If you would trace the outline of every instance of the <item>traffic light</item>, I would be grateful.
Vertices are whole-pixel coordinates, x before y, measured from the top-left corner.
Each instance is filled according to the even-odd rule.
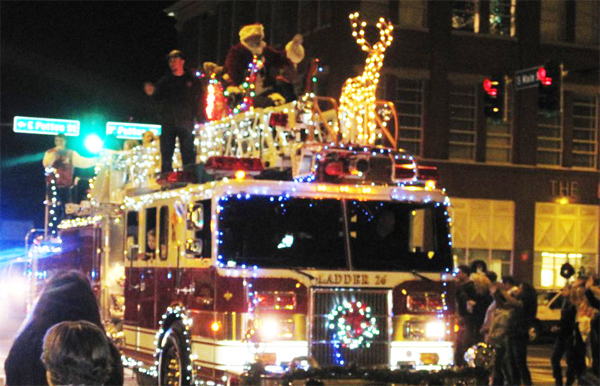
[[[538,107],[542,110],[548,113],[554,113],[558,111],[560,106],[560,93],[561,71],[560,66],[554,62],[549,62],[539,68],[537,74],[538,82]]]
[[[496,77],[483,80],[484,98],[484,110],[485,116],[493,120],[500,121],[503,119],[504,107],[504,80],[500,77]]]
[[[97,154],[101,152],[104,144],[102,140],[98,135],[94,134],[90,134],[85,138],[84,143],[85,148],[91,153],[93,154]]]

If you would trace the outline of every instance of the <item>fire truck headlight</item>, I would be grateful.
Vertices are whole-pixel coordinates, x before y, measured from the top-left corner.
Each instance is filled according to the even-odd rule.
[[[275,340],[279,335],[279,324],[277,320],[273,319],[266,319],[262,321],[260,328],[260,333],[263,340],[270,341]]]
[[[445,334],[445,328],[443,323],[441,322],[430,322],[426,324],[426,337],[429,338],[443,338]]]

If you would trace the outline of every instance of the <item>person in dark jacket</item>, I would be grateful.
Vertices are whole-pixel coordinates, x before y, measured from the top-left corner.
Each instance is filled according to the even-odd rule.
[[[18,336],[12,345],[5,363],[6,385],[47,385],[46,370],[41,359],[44,336],[51,327],[63,321],[75,321],[84,320],[94,324],[104,331],[101,321],[97,302],[88,279],[77,271],[69,271],[56,274],[50,279],[23,325]],[[106,385],[124,385],[123,368],[118,350],[112,343],[110,347],[113,360],[113,367]]]
[[[585,285],[585,294],[588,304],[597,311],[591,321],[590,342],[592,354],[592,372],[596,377],[600,377],[600,361],[599,357],[600,353],[600,315],[598,311],[600,306],[600,288],[599,286],[600,282],[598,276],[591,275]]]
[[[167,57],[171,73],[161,78],[157,83],[153,96],[159,107],[160,122],[162,126],[160,142],[161,158],[161,172],[166,173],[172,171],[172,161],[177,137],[179,140],[183,167],[196,164],[196,158],[193,133],[195,120],[202,121],[202,85],[194,75],[185,70],[185,60],[181,51],[174,50],[169,53]]]
[[[572,350],[573,340],[573,332],[576,326],[576,316],[577,310],[570,300],[570,296],[571,284],[566,284],[562,291],[563,303],[561,309],[561,316],[559,322],[557,334],[551,358],[552,370],[555,381],[555,385],[559,386],[563,385],[562,369],[560,361],[564,354]],[[573,368],[568,363],[567,372],[567,383],[569,383],[569,379],[574,379],[574,375],[568,371]],[[570,358],[568,357],[568,362]]]
[[[465,363],[464,355],[466,351],[471,345],[475,344],[475,330],[476,322],[473,313],[473,308],[476,303],[477,294],[474,282],[470,278],[470,270],[468,266],[464,265],[460,265],[457,269],[455,278],[457,282],[456,301],[456,306],[459,329],[455,338],[455,343],[454,364],[462,367]]]
[[[531,375],[527,363],[527,347],[529,340],[529,329],[535,319],[537,312],[537,293],[533,286],[528,283],[524,282],[519,285],[515,295],[517,302],[516,306],[512,310],[507,325],[507,339],[506,344],[508,361],[510,372],[510,377],[509,384],[514,385],[532,385]],[[503,277],[503,281],[507,280]]]

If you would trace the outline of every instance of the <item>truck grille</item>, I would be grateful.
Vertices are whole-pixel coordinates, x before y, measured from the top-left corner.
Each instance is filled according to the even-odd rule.
[[[350,290],[344,289],[321,288],[313,290],[313,317],[311,348],[311,354],[321,366],[335,365],[380,366],[389,364],[389,315],[391,295],[390,291],[361,289]],[[375,319],[375,323],[379,333],[368,339],[356,348],[345,347],[341,344],[336,348],[337,339],[334,330],[329,328],[331,321],[328,317],[334,308],[345,303],[358,303],[370,307],[371,317]],[[371,347],[366,347],[368,342]]]

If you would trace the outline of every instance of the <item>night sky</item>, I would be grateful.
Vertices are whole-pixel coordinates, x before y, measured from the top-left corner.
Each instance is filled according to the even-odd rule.
[[[14,115],[37,117],[75,119],[81,121],[81,132],[78,138],[69,137],[69,147],[78,151],[83,156],[89,155],[83,147],[83,137],[92,132],[104,133],[106,121],[126,121],[136,114],[137,103],[142,96],[142,83],[147,80],[155,81],[168,70],[164,55],[178,46],[174,20],[162,11],[174,1],[98,1],[58,2],[4,1],[0,2],[1,28],[1,80],[0,84],[1,142],[1,173],[0,220],[32,220],[37,228],[43,226],[43,202],[45,185],[41,161],[44,151],[53,147],[53,136],[12,133],[12,124]]]

